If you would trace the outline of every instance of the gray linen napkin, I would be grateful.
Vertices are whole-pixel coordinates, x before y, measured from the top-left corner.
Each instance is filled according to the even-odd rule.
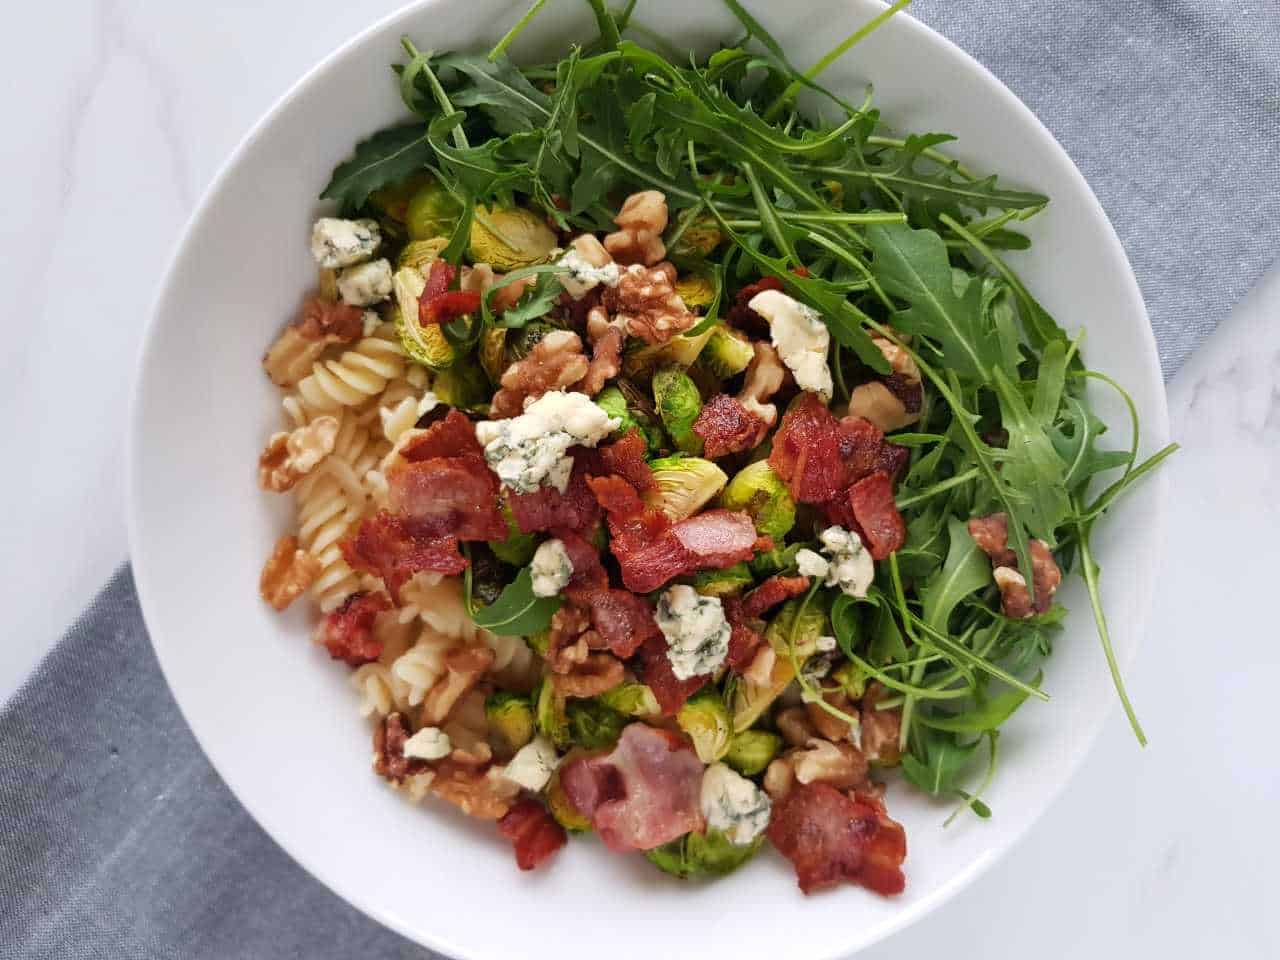
[[[209,767],[174,706],[147,641],[129,569],[123,568],[0,714],[0,955],[24,960],[105,958],[426,957],[427,953],[368,920],[312,880],[260,831]],[[1149,304],[1166,374],[1171,374],[1280,253],[1280,7],[1272,0],[1213,5],[1187,0],[1113,0],[1107,3],[1060,3],[1055,0],[918,0],[912,11],[985,62],[1043,118],[1090,180],[1127,247]]]

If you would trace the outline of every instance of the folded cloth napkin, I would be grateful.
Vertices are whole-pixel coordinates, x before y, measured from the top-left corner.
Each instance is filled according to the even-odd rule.
[[[17,960],[105,958],[383,958],[432,956],[351,909],[308,876],[261,832],[209,767],[175,707],[147,641],[129,569],[123,568],[0,714],[0,955]],[[1147,297],[1167,374],[1171,373],[1280,252],[1280,9],[1270,0],[1218,6],[1190,0],[1120,0],[1107,4],[1064,4],[1051,0],[918,0],[912,11],[984,61],[1045,120],[1089,179],[1124,240]]]

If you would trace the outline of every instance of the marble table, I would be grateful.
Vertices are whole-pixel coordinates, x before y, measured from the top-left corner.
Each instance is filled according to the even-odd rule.
[[[6,454],[0,493],[7,508],[0,557],[0,607],[6,611],[6,642],[0,645],[0,698],[8,695],[126,555],[123,513],[123,436],[133,364],[158,277],[195,199],[243,132],[299,73],[343,39],[396,6],[395,0],[271,4],[226,0],[212,16],[195,16],[187,5],[156,0],[63,0],[6,12],[11,42],[0,66],[9,120],[0,166],[8,189],[0,230],[0,287],[9,292],[7,345],[0,362],[0,423]],[[1275,271],[1184,367],[1169,386],[1175,436],[1186,448],[1169,466],[1175,503],[1165,556],[1143,559],[1161,565],[1161,585],[1143,650],[1129,672],[1131,691],[1153,743],[1138,749],[1117,711],[1073,785],[1007,859],[931,918],[863,955],[874,960],[942,953],[995,960],[1018,957],[1228,957],[1255,960],[1280,956],[1280,887],[1273,859],[1280,848],[1280,769],[1271,708],[1280,647],[1269,604],[1280,553],[1280,273]]]

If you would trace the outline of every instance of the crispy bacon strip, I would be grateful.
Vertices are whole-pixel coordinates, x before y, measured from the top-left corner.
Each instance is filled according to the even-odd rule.
[[[509,533],[498,506],[499,483],[482,458],[472,455],[452,457],[436,457],[418,462],[398,463],[387,471],[390,508],[418,534],[430,536],[453,536],[462,541],[503,540]]]
[[[508,493],[508,504],[521,530],[526,533],[546,531],[555,528],[584,532],[594,527],[600,516],[600,511],[590,485],[590,473],[594,459],[594,452],[583,448],[573,448],[574,464],[566,490],[562,493],[548,485],[529,493]]]
[[[339,659],[354,667],[376,660],[382,653],[382,640],[376,635],[374,628],[378,614],[391,608],[391,603],[383,593],[357,592],[348,597],[339,607],[325,616],[318,627],[316,637],[334,659]]]
[[[453,575],[460,574],[466,567],[466,561],[459,551],[457,538],[451,535],[433,536],[420,534],[403,520],[386,511],[380,512],[364,520],[354,535],[341,543],[342,554],[352,569],[373,574],[381,578],[393,600],[399,603],[399,590],[415,573],[429,571]]]
[[[723,510],[711,510],[670,525],[660,511],[647,510],[638,517],[625,518],[610,514],[611,548],[621,567],[623,584],[635,593],[647,593],[663,585],[677,575],[705,569],[721,569],[751,558],[757,550],[772,548],[771,540],[758,536],[748,514]]]
[[[768,463],[774,472],[786,482],[793,496],[798,502],[819,504],[832,500],[846,484],[846,469],[841,450],[841,435],[839,423],[816,394],[804,393],[787,411],[775,436]]]
[[[532,799],[524,799],[517,802],[497,823],[500,834],[512,842],[518,867],[523,871],[533,870],[545,862],[559,849],[567,844],[567,834],[541,803]]]
[[[770,426],[762,417],[751,412],[738,400],[726,394],[718,394],[705,403],[692,427],[693,432],[704,440],[704,455],[711,459],[753,449],[762,442]]]
[[[450,410],[444,418],[433,423],[421,434],[405,445],[400,451],[402,457],[409,462],[420,462],[439,457],[456,457],[470,455],[483,458],[483,449],[475,437],[475,426],[467,416],[455,408]]]
[[[901,865],[906,855],[906,836],[902,826],[889,818],[881,802],[869,795],[847,796],[828,783],[814,782],[795,786],[782,798],[775,802],[767,835],[776,848],[793,863],[800,888],[806,894],[845,882],[861,885],[883,895],[900,894],[906,885]]]
[[[808,590],[810,582],[808,576],[791,576],[775,575],[747,594],[743,603],[743,611],[746,617],[757,618],[769,610],[788,599],[802,594]]]
[[[894,499],[892,481],[887,473],[878,472],[866,477],[850,487],[848,496],[852,512],[873,559],[883,560],[903,546],[906,540],[906,525],[897,508]]]
[[[731,669],[739,673],[746,669],[753,661],[757,652],[764,642],[761,632],[762,622],[746,614],[743,600],[737,597],[724,597],[722,601],[725,616],[731,627],[731,633],[726,663]]]

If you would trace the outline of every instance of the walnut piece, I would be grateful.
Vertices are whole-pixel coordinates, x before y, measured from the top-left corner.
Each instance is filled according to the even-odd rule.
[[[552,672],[566,675],[586,660],[589,651],[588,642],[595,633],[590,628],[590,620],[588,612],[572,605],[565,605],[554,613],[551,620],[549,640],[545,659]]]
[[[834,742],[848,741],[857,743],[856,734],[849,722],[833,714],[816,703],[811,702],[806,704],[806,710],[811,723],[821,737]],[[825,702],[855,719],[859,716],[858,709],[841,690],[824,694]]]
[[[439,725],[447,719],[454,707],[492,665],[495,659],[494,652],[485,645],[452,648],[444,655],[445,676],[427,692],[421,708],[422,721],[424,725]]]
[[[586,374],[577,388],[580,392],[592,397],[598,394],[609,380],[617,376],[621,368],[621,353],[625,336],[622,328],[605,320],[602,329],[599,316],[605,312],[602,307],[594,307],[588,315],[588,335],[592,345],[592,356]],[[596,334],[591,333],[594,325]]]
[[[287,327],[263,356],[263,366],[272,382],[283,387],[292,386],[308,374],[327,346],[352,342],[360,337],[363,331],[363,312],[360,308],[333,302],[322,297],[312,297],[307,300],[299,318]]]
[[[333,451],[339,428],[339,421],[333,416],[322,416],[290,432],[279,432],[272,435],[259,459],[259,483],[263,489],[278,492],[288,491],[304,476],[310,472]]]
[[[742,672],[745,679],[758,686],[766,686],[770,684],[775,667],[778,662],[776,653],[771,646],[766,643],[761,645],[757,650],[751,662]]]
[[[429,787],[431,793],[457,806],[467,815],[482,819],[498,820],[508,812],[511,802],[519,793],[520,787],[503,777],[501,768],[494,767],[484,770],[446,758],[435,769],[436,774]]]
[[[743,387],[737,399],[748,412],[760,417],[769,428],[777,422],[777,407],[767,401],[781,388],[785,375],[785,369],[775,349],[768,343],[754,342],[754,355],[746,371]]]
[[[850,743],[834,743],[813,737],[804,749],[793,751],[792,760],[796,780],[803,784],[818,782],[828,783],[838,789],[844,789],[856,786],[867,778],[868,764],[862,753]]]
[[[588,233],[579,236],[573,240],[570,246],[580,257],[590,265],[597,268],[602,268],[613,262],[613,258],[608,251],[594,235]]]
[[[625,324],[628,333],[644,340],[651,345],[663,343],[693,326],[697,319],[688,309],[674,289],[674,269],[664,269],[669,263],[653,267],[634,265],[623,271],[616,287],[606,289],[603,295],[603,303],[614,315],[614,319]]]
[[[483,766],[493,758],[492,750],[488,741],[489,726],[484,707],[487,694],[482,685],[469,691],[459,701],[450,714],[448,721],[442,728],[454,748],[448,757],[455,762],[471,766]]]
[[[888,361],[892,372],[889,377],[859,385],[851,393],[848,409],[848,414],[864,417],[886,433],[919,421],[922,411],[923,391],[920,371],[913,358],[901,347],[885,338],[873,337],[873,342]]]
[[[278,540],[261,573],[259,587],[261,597],[277,611],[283,611],[306,590],[321,572],[321,562],[306,551],[299,548],[297,539],[293,536],[285,536]]]
[[[605,237],[604,247],[617,262],[627,264],[641,264],[650,266],[662,260],[666,254],[666,249],[661,237],[668,224],[668,210],[664,194],[654,189],[629,195],[613,222],[621,229]]]
[[[591,653],[581,663],[574,666],[569,672],[561,674],[553,674],[553,681],[557,693],[564,697],[589,698],[597,696],[620,685],[625,680],[625,670],[622,662],[609,653]]]
[[[1062,579],[1062,574],[1048,546],[1042,540],[1032,539],[1029,544],[1035,589],[1034,600],[1019,569],[1016,553],[1008,545],[1007,517],[1001,512],[984,517],[970,519],[967,528],[977,544],[992,559],[994,579],[1001,591],[1003,613],[1012,619],[1023,619],[1049,610]]]
[[[410,733],[401,714],[397,712],[388,714],[374,729],[374,769],[377,774],[394,783],[401,784],[407,777],[423,772],[428,768],[426,762],[417,758],[412,758],[404,756],[404,744],[409,739]]]
[[[770,798],[776,801],[785,797],[793,787],[795,780],[795,773],[791,757],[786,755],[773,759],[766,770],[763,779],[763,788]]]
[[[861,732],[860,741],[861,751],[868,761],[885,766],[896,765],[901,757],[899,746],[902,716],[900,708],[881,710],[876,708],[878,701],[887,695],[887,690],[879,682],[874,682],[868,688],[861,702]]]
[[[778,731],[790,747],[802,747],[815,736],[815,729],[809,718],[807,711],[804,706],[795,706],[780,710],[776,717],[775,721]]]
[[[517,416],[523,412],[526,400],[536,399],[549,391],[568,388],[579,382],[588,373],[589,363],[583,352],[582,344],[578,335],[570,331],[558,330],[547,334],[537,343],[526,357],[508,367],[501,377],[501,387],[492,398],[490,416],[493,420]]]
[[[504,279],[505,275],[496,273],[489,264],[481,262],[471,267],[462,266],[459,284],[461,290],[485,294],[498,282]],[[489,303],[494,312],[501,313],[514,306],[527,289],[535,282],[536,278],[528,277],[513,282],[497,291]]]

